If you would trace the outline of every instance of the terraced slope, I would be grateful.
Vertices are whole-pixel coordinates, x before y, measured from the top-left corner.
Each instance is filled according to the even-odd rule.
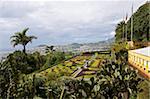
[[[71,76],[77,78],[83,78],[81,77],[88,78],[93,77],[95,73],[99,70],[101,64],[102,58],[100,58],[98,54],[96,54],[92,56],[77,56],[71,59],[57,65],[53,67],[47,69],[39,73],[38,74],[38,75],[43,76],[47,77],[45,78],[51,77],[51,75],[58,76],[56,77],[65,76]]]

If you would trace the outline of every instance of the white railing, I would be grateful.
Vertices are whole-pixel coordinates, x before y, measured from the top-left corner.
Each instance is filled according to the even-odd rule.
[[[129,51],[128,52],[128,61],[131,65],[135,67],[139,70],[142,71],[150,80],[150,57],[148,56],[143,55],[135,52],[131,50]]]

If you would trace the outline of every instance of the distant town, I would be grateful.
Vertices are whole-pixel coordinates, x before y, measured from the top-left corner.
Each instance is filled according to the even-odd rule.
[[[109,50],[111,46],[114,41],[114,38],[110,38],[112,39],[109,39],[105,41],[100,41],[96,43],[82,43],[84,44],[74,43],[66,45],[60,45],[54,46],[54,50],[62,52],[71,52],[75,53],[86,52],[101,51]],[[45,50],[48,45],[40,45],[36,47],[29,50],[27,51],[30,53],[32,53],[36,51],[42,53],[40,54],[45,54],[45,51],[47,50]]]

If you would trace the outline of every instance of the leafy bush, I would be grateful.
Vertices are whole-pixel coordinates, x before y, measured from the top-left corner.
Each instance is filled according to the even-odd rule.
[[[39,69],[40,68],[41,68],[44,63],[45,59],[45,58],[40,56],[40,54],[36,52],[37,53],[30,54],[26,54],[20,51],[15,51],[15,52],[9,55],[6,60],[8,64],[12,67],[17,71],[22,73],[27,74]]]
[[[106,62],[102,67],[100,71],[97,75],[98,79],[99,79],[100,89],[101,94],[107,99],[110,98],[114,97],[118,97],[122,98],[125,97],[129,98],[132,95],[134,95],[141,91],[141,90],[138,85],[143,81],[142,79],[137,76],[137,72],[134,70],[128,67],[125,63],[120,63],[122,64],[114,62],[106,61]]]

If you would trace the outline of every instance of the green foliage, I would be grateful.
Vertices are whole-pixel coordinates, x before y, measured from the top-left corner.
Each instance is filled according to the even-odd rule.
[[[6,98],[12,97],[13,98],[16,94],[16,86],[18,82],[19,73],[17,71],[14,67],[10,67],[12,66],[7,62],[9,61],[3,61],[5,60],[1,61],[0,66],[0,91],[1,89],[0,93],[0,97],[5,99]]]
[[[145,79],[139,86],[141,86],[139,87],[143,89],[143,91],[137,95],[137,98],[140,99],[149,99],[150,98],[149,94],[150,92],[149,88],[150,90],[150,81],[149,81]]]
[[[19,44],[23,46],[23,51],[25,54],[26,50],[26,46],[30,41],[31,43],[33,39],[37,39],[37,37],[33,36],[27,36],[26,33],[29,29],[29,28],[24,29],[22,32],[20,32],[15,33],[15,35],[13,36],[11,36],[11,40],[12,38],[11,42],[11,44],[12,42],[14,47]]]
[[[45,56],[41,55],[37,52],[36,52],[32,54],[26,54],[20,51],[17,51],[9,55],[6,59],[6,60],[1,62],[0,67],[1,65],[0,72],[0,84],[2,92],[0,93],[1,97],[5,98],[9,97],[10,98],[32,98],[37,97],[42,98],[59,99],[61,95],[64,99],[75,99],[73,98],[82,99],[97,99],[101,98],[110,99],[116,98],[116,97],[121,99],[124,97],[130,97],[135,98],[137,95],[141,90],[139,86],[138,86],[142,81],[141,79],[137,77],[137,72],[127,66],[127,52],[126,43],[118,43],[120,44],[115,44],[112,48],[114,52],[115,58],[113,61],[108,58],[104,61],[96,77],[91,77],[89,80],[89,77],[88,77],[84,79],[72,79],[68,78],[66,79],[65,80],[64,76],[69,76],[70,73],[68,72],[70,69],[65,64],[68,64],[70,62],[76,62],[73,64],[77,64],[84,61],[83,60],[88,57],[81,56],[83,57],[76,57],[64,63],[64,64],[65,65],[59,64],[58,68],[57,66],[52,67],[46,70],[41,73],[34,74],[33,72],[40,69],[44,64],[48,66],[52,66],[64,60],[65,60],[65,53],[57,52],[50,52]],[[102,57],[96,58],[97,60],[103,58],[104,58],[104,56]],[[120,47],[121,44],[124,47]],[[47,57],[47,62],[46,60]],[[33,74],[28,74],[31,73]]]
[[[42,67],[45,62],[44,63],[45,59],[44,57],[43,57],[38,53],[37,52],[32,54],[27,54],[23,52],[19,51],[15,51],[15,52],[8,55],[7,58],[0,63],[0,87],[1,85],[0,90],[1,90],[0,95],[3,98],[9,98],[9,97],[13,98],[18,97],[18,94],[20,97],[21,93],[22,95],[21,88],[19,88],[20,91],[18,92],[18,86],[23,83],[19,83],[20,77],[22,74],[27,74],[32,72]],[[27,80],[29,84],[30,86],[30,80],[31,79]],[[25,89],[23,89],[24,93],[26,93]],[[31,92],[33,91],[31,90],[30,90]]]
[[[137,75],[137,72],[127,66],[126,65],[125,63],[119,64],[115,62],[106,61],[99,72],[98,72],[96,77],[95,78],[93,77],[89,79],[91,80],[79,79],[66,79],[65,81],[65,85],[64,98],[67,99],[72,99],[76,98],[79,99],[98,99],[102,97],[105,97],[105,99],[114,99],[116,98],[123,99],[126,97],[127,99],[132,96],[133,97],[135,97],[141,90],[141,89],[138,85],[142,82],[142,78],[141,80]]]
[[[149,5],[150,7],[150,2],[148,2],[146,3],[140,7],[138,9],[132,16],[133,18],[133,40],[136,41],[149,41],[150,39],[149,39],[150,37],[150,33],[149,28],[150,30],[149,25],[150,15],[149,11],[150,13]],[[129,40],[130,40],[131,32],[131,16],[130,19],[126,22],[128,23],[123,25],[122,23],[124,22],[120,22],[116,27],[116,33],[115,38],[116,36],[116,41],[118,41],[122,39],[123,37],[123,26],[125,26],[125,28],[127,24],[127,38]]]
[[[125,21],[121,21],[121,22],[117,24],[115,31],[116,33],[115,37],[116,41],[120,41],[124,39],[125,35],[125,31],[124,33],[125,29],[125,25],[126,27]]]
[[[143,81],[137,76],[137,72],[135,71],[127,65],[127,52],[128,48],[126,43],[121,43],[115,44],[112,48],[112,54],[115,56],[113,60],[111,60],[110,56],[100,56],[97,54],[94,55],[97,57],[92,58],[89,56],[78,56],[68,61],[64,61],[72,56],[71,53],[67,53],[53,51],[53,46],[49,47],[47,55],[41,55],[37,51],[32,54],[25,53],[25,47],[28,43],[28,42],[32,40],[27,39],[26,32],[29,29],[25,29],[22,33],[18,33],[11,38],[14,38],[14,45],[20,44],[24,45],[24,52],[19,51],[15,51],[15,52],[8,55],[8,57],[0,62],[0,98],[8,99],[10,98],[14,99],[19,98],[30,99],[37,98],[44,98],[57,99],[61,98],[66,99],[98,99],[102,98],[109,99],[117,98],[121,99],[124,97],[130,98],[129,97],[135,98],[137,94],[141,91],[140,87],[138,85]],[[70,76],[73,71],[78,67],[82,67],[85,61],[85,60],[92,60],[95,67],[99,67],[100,62],[102,66],[101,68],[95,77],[91,77],[91,75],[84,75],[88,78],[77,79],[64,77],[66,76]],[[91,71],[84,71],[85,74],[90,74],[94,72],[100,68],[86,68]],[[39,73],[35,73],[42,69],[46,70]],[[102,59],[105,60],[102,65]],[[64,62],[61,65],[60,62]]]
[[[112,48],[111,55],[113,57],[111,57],[113,61],[117,61],[119,63],[124,63],[122,62],[127,63],[128,59],[128,52],[129,48],[127,43],[125,42],[117,42],[119,43],[115,43],[112,47],[111,50]]]
[[[34,61],[36,62],[35,68],[36,66],[36,70],[40,70],[38,69],[42,68],[46,61],[46,56],[45,55],[41,55],[39,52],[35,52],[32,54],[30,55],[34,57]]]
[[[43,97],[47,98],[46,97],[45,95],[46,91],[45,89],[43,94],[43,90],[41,91],[40,87],[41,87],[45,86],[43,84],[45,83],[46,79],[44,77],[38,76],[34,74],[32,75],[23,75],[20,79],[19,83],[17,87],[17,97],[16,98],[22,97],[23,98],[32,98],[36,96]]]
[[[91,79],[87,81],[83,79],[79,80],[75,80],[71,79],[66,81],[65,84],[65,89],[64,98],[67,99],[75,99],[73,98],[78,99],[96,99],[100,98],[100,95],[98,91],[100,89],[96,88],[97,83],[93,77],[91,78],[89,78]]]
[[[8,64],[12,67],[17,71],[22,73],[27,74],[39,69],[43,65],[45,60],[43,56],[42,58],[38,52],[31,54],[26,54],[20,51],[15,51],[15,52],[9,55],[8,56],[6,60]]]
[[[106,99],[113,97],[128,97],[129,99],[130,95],[132,95],[136,94],[141,91],[141,90],[138,85],[142,82],[142,78],[141,80],[138,76],[137,78],[137,73],[136,71],[132,69],[125,65],[127,64],[123,63],[120,63],[122,64],[114,62],[106,61],[106,63],[102,67],[100,71],[97,75],[98,79],[99,77],[100,90],[102,91],[100,91],[103,96],[105,96]]]
[[[46,94],[47,98],[52,99],[59,99],[62,89],[62,85],[61,81],[49,81],[46,83],[46,87],[45,88],[47,89]]]
[[[47,59],[47,60],[43,68],[45,68],[52,67],[52,66],[57,64],[62,61],[65,60],[65,53],[61,52],[52,52],[54,53],[49,53],[46,55]]]
[[[46,49],[46,53],[48,53],[54,51],[54,46],[46,46],[46,47],[45,51]]]

